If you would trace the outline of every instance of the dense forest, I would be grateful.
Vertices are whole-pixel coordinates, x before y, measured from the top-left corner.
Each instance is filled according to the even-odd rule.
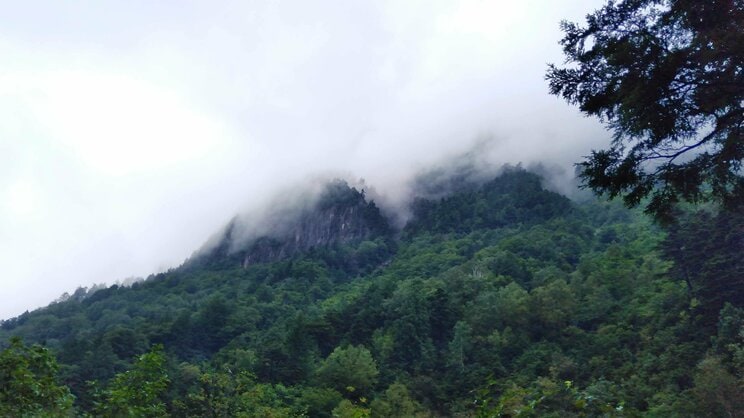
[[[499,176],[483,182],[452,179],[448,193],[414,199],[408,224],[397,229],[365,194],[341,181],[331,182],[317,201],[276,228],[277,233],[240,243],[232,239],[236,223],[179,267],[126,286],[80,289],[44,308],[1,322],[0,336],[0,416],[357,417],[527,417],[638,416],[741,417],[744,406],[744,212],[706,207],[677,213],[677,222],[661,228],[642,214],[616,204],[593,201],[578,203],[543,187],[541,178],[520,168],[505,168]]]

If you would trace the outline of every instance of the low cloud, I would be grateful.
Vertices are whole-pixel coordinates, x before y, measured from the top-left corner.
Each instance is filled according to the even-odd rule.
[[[102,2],[18,2],[6,7],[0,20],[4,28],[0,43],[0,221],[0,319],[46,304],[75,287],[153,273],[179,264],[237,213],[259,209],[280,191],[318,176],[363,179],[373,195],[385,202],[404,202],[416,175],[451,158],[471,153],[481,166],[500,167],[503,163],[549,166],[552,182],[559,188],[572,178],[572,164],[610,139],[604,128],[548,94],[543,75],[547,62],[561,62],[559,19],[577,19],[602,5],[602,1],[546,2],[421,1],[401,2],[392,0],[380,2]]]

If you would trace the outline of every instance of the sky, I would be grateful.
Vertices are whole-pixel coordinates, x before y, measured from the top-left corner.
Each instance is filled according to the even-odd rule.
[[[611,136],[598,121],[587,118],[558,98],[550,96],[544,76],[547,63],[562,63],[560,20],[578,21],[602,5],[603,0],[546,0],[217,1],[3,1],[0,27],[0,320],[40,307],[76,287],[146,276],[179,265],[235,214],[269,203],[278,191],[320,175],[363,180],[394,202],[409,193],[405,185],[420,171],[475,149],[489,165],[544,163],[559,179],[571,180],[575,161],[608,143]]]

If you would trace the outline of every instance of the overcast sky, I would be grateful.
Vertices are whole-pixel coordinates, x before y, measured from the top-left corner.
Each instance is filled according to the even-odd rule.
[[[606,143],[609,136],[598,122],[587,118],[548,93],[544,75],[547,62],[561,62],[559,20],[579,20],[602,5],[603,0],[379,1],[23,1],[3,1],[0,25],[0,318],[7,318],[43,305],[77,287],[154,273],[179,264],[238,211],[261,204],[274,191],[321,172],[362,179],[383,193],[400,194],[405,181],[419,170],[481,144],[485,158],[494,164],[545,162],[570,176],[573,162]]]

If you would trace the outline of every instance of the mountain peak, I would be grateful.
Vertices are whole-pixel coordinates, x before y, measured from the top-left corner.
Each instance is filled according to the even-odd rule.
[[[258,263],[277,261],[317,248],[329,247],[338,244],[351,244],[388,235],[391,230],[388,222],[373,201],[367,201],[364,190],[359,191],[343,180],[336,179],[326,183],[318,196],[309,204],[303,205],[298,209],[289,209],[273,229],[266,233],[242,243],[237,242],[241,233],[238,219],[233,219],[220,236],[216,245],[212,244],[210,250],[202,253],[201,259],[220,261],[227,259],[238,261],[245,267]],[[277,208],[282,211],[288,208]]]

